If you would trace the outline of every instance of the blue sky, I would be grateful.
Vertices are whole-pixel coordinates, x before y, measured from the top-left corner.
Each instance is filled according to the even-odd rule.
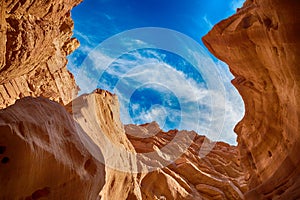
[[[217,68],[222,84],[226,90],[226,99],[221,99],[219,94],[211,89],[205,80],[214,78],[203,74],[188,61],[175,53],[156,48],[144,48],[127,52],[117,58],[99,75],[93,67],[112,58],[112,54],[99,51],[98,46],[104,41],[121,32],[142,27],[158,27],[170,29],[188,36],[204,48],[200,39],[212,28],[212,25],[233,14],[237,8],[242,6],[243,1],[239,0],[212,0],[208,1],[196,0],[138,0],[86,0],[72,10],[72,17],[75,23],[74,35],[81,43],[79,49],[69,56],[68,68],[75,76],[76,80],[83,92],[91,92],[95,84],[90,84],[90,79],[97,80],[96,86],[112,91],[118,95],[121,109],[121,119],[125,124],[130,123],[140,124],[156,120],[164,130],[175,129],[195,130],[200,134],[206,134],[210,139],[222,140],[232,144],[236,144],[236,136],[233,130],[234,125],[242,118],[244,111],[242,100],[235,89],[230,83],[232,77],[225,64],[217,60],[207,52],[201,54],[201,60],[211,59],[204,66],[208,68],[212,67]],[[225,107],[224,126],[214,119],[213,111],[222,112],[214,107]],[[219,127],[215,131],[220,133],[218,138],[208,134],[207,130],[214,126]],[[211,105],[211,98],[216,99],[220,98],[220,105]],[[119,41],[123,45],[129,42],[124,39]],[[115,47],[111,44],[111,51]],[[186,48],[183,43],[182,48]],[[137,41],[142,43],[145,41]]]

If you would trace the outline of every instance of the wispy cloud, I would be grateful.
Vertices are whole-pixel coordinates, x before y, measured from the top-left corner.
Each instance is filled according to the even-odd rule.
[[[204,18],[202,18],[207,26],[208,26],[208,29],[210,29],[214,26],[213,25],[208,19],[206,15],[204,16],[202,17]]]
[[[121,118],[124,123],[129,123],[138,122],[143,123],[155,120],[162,126],[166,125],[166,119],[169,119],[167,128],[172,127],[172,123],[179,121],[177,129],[195,130],[200,134],[206,134],[210,139],[215,140],[223,139],[232,144],[236,144],[235,140],[236,136],[233,132],[234,125],[242,118],[243,112],[243,103],[239,95],[230,82],[233,77],[224,63],[218,61],[215,63],[204,54],[197,54],[193,49],[185,49],[188,55],[194,58],[201,68],[200,74],[205,75],[204,79],[215,80],[220,80],[225,87],[226,95],[225,99],[218,89],[214,88],[214,80],[210,86],[189,75],[189,68],[185,66],[178,67],[180,62],[168,62],[167,55],[154,49],[148,49],[144,51],[136,51],[128,52],[126,56],[122,56],[116,59],[111,55],[109,51],[104,52],[97,49],[93,49],[87,44],[83,44],[78,55],[88,55],[82,64],[70,62],[69,69],[74,73],[77,83],[81,89],[81,93],[89,93],[99,86],[105,89],[110,90],[118,95],[120,103],[120,110]],[[163,99],[168,100],[170,94],[180,102],[180,109],[158,105],[152,105],[152,107],[146,109],[140,105],[131,104],[131,96],[137,89],[145,87],[145,85],[150,86],[161,93]],[[147,46],[146,42],[139,40],[128,40],[123,39],[114,44],[124,43],[127,46]],[[130,107],[135,110],[138,115],[130,116],[129,109]],[[216,66],[220,72],[217,74],[210,70]],[[211,25],[208,19],[204,16],[203,20],[209,25]],[[172,92],[168,94],[159,88],[161,88]],[[222,124],[225,117],[225,122],[222,130]],[[182,62],[184,66],[187,63]],[[222,133],[221,137],[218,133]]]
[[[113,18],[113,17],[105,13],[102,14],[107,18],[105,19],[112,20]]]
[[[96,44],[92,41],[91,37],[92,38],[89,34],[89,36],[82,33],[76,30],[74,30],[74,36],[81,41],[81,43],[85,46],[86,43],[90,45],[94,45]]]
[[[241,120],[244,115],[244,103],[236,88],[231,84],[231,80],[234,78],[226,64],[220,61],[216,61],[216,66],[217,66],[226,89],[226,104],[225,108],[226,108],[225,116],[226,122],[224,125],[224,132],[227,131],[233,131],[233,129],[237,123],[237,122]],[[236,143],[234,138],[233,136],[229,137],[231,135],[223,133],[222,138],[224,135],[224,139],[231,141],[231,143]]]
[[[181,122],[177,128],[196,131],[200,134],[205,134],[211,139],[215,140],[224,139],[231,144],[235,144],[235,135],[233,132],[233,127],[241,118],[243,114],[243,104],[237,92],[230,83],[232,77],[225,64],[217,61],[216,66],[220,69],[221,79],[225,83],[226,93],[226,99],[221,98],[221,95],[205,87],[204,83],[199,83],[187,76],[184,72],[177,69],[164,61],[164,56],[155,51],[148,51],[148,57],[138,52],[132,52],[129,57],[115,60],[111,66],[105,71],[112,76],[117,77],[118,80],[115,85],[111,86],[111,80],[99,77],[104,74],[98,74],[98,77],[90,76],[88,71],[77,71],[76,79],[83,92],[91,92],[96,86],[100,86],[106,89],[110,89],[118,95],[120,103],[121,118],[124,123],[129,123],[138,122],[142,123],[149,122],[156,120],[161,126],[165,125],[167,116],[173,117],[175,121],[177,116],[181,117]],[[180,110],[163,107],[160,105],[155,105],[149,109],[145,109],[139,105],[131,105],[130,100],[132,93],[137,89],[150,84],[155,85],[160,85],[173,93],[180,103]],[[112,62],[112,58],[100,52],[94,51],[89,57],[92,66],[98,66],[97,63],[102,62]],[[225,117],[226,123],[222,130],[218,130],[220,119],[214,119],[211,112],[214,111],[216,116],[221,116],[225,105]],[[129,111],[129,106],[138,111],[139,116],[130,116]],[[210,135],[208,130],[212,130],[216,132],[221,131],[222,135]],[[219,103],[212,106],[212,98]],[[87,52],[91,49],[85,49]],[[163,93],[160,95],[167,95]]]

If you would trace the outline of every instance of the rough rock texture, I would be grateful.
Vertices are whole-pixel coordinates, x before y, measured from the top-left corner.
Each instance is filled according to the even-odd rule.
[[[248,199],[300,199],[300,136],[299,132],[300,98],[300,71],[297,65],[299,58],[297,51],[300,47],[298,34],[300,31],[299,0],[247,0],[243,7],[233,16],[217,24],[203,40],[208,49],[222,60],[228,63],[235,78],[233,82],[240,92],[245,102],[246,110],[245,116],[235,129],[238,134],[238,149],[219,141],[205,157],[198,153],[207,150],[205,145],[208,139],[193,132],[172,130],[164,134],[154,122],[142,126],[128,125],[124,128],[120,121],[117,97],[105,91],[97,90],[93,93],[79,97],[66,107],[73,117],[60,105],[46,99],[29,97],[18,100],[16,104],[0,111],[0,199],[169,199]],[[0,6],[0,109],[14,104],[16,99],[28,96],[43,96],[64,104],[72,101],[72,93],[77,90],[73,77],[66,69],[66,55],[72,52],[79,44],[76,39],[71,38],[73,25],[70,15],[70,9],[81,1],[67,0],[47,1],[29,0],[2,0]]]
[[[78,4],[81,0],[64,0],[52,1],[30,0],[2,0],[0,3],[0,90],[0,108],[3,108],[14,103],[16,99],[26,96],[43,96],[61,103],[66,104],[72,100],[73,93],[77,94],[77,88],[72,74],[66,68],[67,61],[66,56],[78,47],[79,43],[75,38],[71,38],[73,26],[73,22],[70,16],[70,12],[71,8]]]
[[[228,64],[235,78],[232,82],[238,90],[244,99],[246,112],[244,117],[235,129],[238,135],[238,145],[241,155],[241,161],[249,175],[249,190],[246,195],[246,199],[300,199],[300,193],[300,116],[300,70],[299,66],[300,60],[299,52],[300,46],[300,14],[299,10],[300,2],[296,0],[285,1],[277,0],[247,0],[241,9],[234,15],[216,25],[203,39],[204,43],[214,55]]]
[[[247,183],[240,165],[237,148],[221,142],[216,143],[213,149],[204,157],[200,159],[199,152],[203,142],[206,138],[193,132],[172,130],[166,133],[161,130],[155,122],[143,126],[129,125],[125,126],[125,130],[120,120],[118,100],[116,96],[106,91],[97,89],[93,93],[80,96],[66,106],[68,112],[58,103],[42,98],[25,97],[6,109],[0,111],[0,171],[0,199],[37,199],[41,198],[50,199],[128,199],[132,200],[151,199],[242,199]],[[175,151],[180,153],[179,157],[173,160],[172,155],[164,157],[163,148],[173,142],[170,154],[174,154]],[[184,143],[189,139],[193,140],[188,149],[184,149]],[[176,136],[182,134],[186,137],[176,141]],[[158,165],[157,169],[146,168],[154,164]],[[165,165],[164,160],[172,160],[171,164]],[[150,152],[155,152],[154,156],[150,156]],[[142,136],[147,137],[142,139],[136,136]]]
[[[78,124],[89,136],[92,140],[100,149],[103,155],[103,159],[95,157],[103,163],[105,163],[105,185],[100,193],[101,199],[243,199],[243,194],[247,188],[247,183],[239,161],[237,148],[221,142],[216,143],[213,149],[204,157],[200,158],[199,153],[202,143],[206,138],[194,132],[172,130],[166,133],[161,130],[155,122],[148,124],[139,126],[133,125],[125,125],[125,131],[120,120],[119,107],[117,96],[103,90],[97,89],[92,94],[79,96],[67,106],[67,110],[72,113]],[[164,153],[163,149],[172,142],[172,147]],[[179,152],[179,156],[173,159],[174,152]],[[175,139],[179,135],[183,135],[180,141]],[[166,161],[170,161],[170,165],[166,165]],[[183,147],[188,143],[187,150]],[[192,140],[190,145],[188,140]],[[82,140],[85,145],[84,139]]]
[[[203,143],[206,138],[192,131],[181,131],[173,130],[165,133],[161,130],[156,122],[151,123],[139,126],[133,125],[126,125],[125,130],[130,141],[133,145],[138,153],[143,154],[143,156],[152,159],[146,154],[148,153],[161,150],[166,146],[172,143],[179,148],[183,146],[174,139],[178,135],[182,133],[193,139],[191,144],[186,151],[169,165],[147,173],[139,173],[139,179],[140,187],[143,199],[232,199],[244,199],[243,194],[247,188],[244,175],[239,161],[237,147],[231,146],[222,142],[217,142],[211,151],[205,157],[201,158],[198,154]]]
[[[105,185],[100,194],[100,198],[109,200],[112,199],[141,199],[141,195],[137,179],[137,174],[133,172],[137,171],[137,163],[135,157],[135,149],[127,138],[122,124],[120,120],[119,109],[119,104],[117,96],[103,90],[98,89],[88,95],[83,95],[77,98],[65,107],[73,114],[74,118],[80,126],[100,149],[103,154],[103,158],[98,158],[98,154],[94,154],[95,157],[103,163],[105,163],[105,169],[106,173],[105,180]],[[83,138],[83,143],[85,143]]]
[[[104,185],[105,169],[104,165],[92,155],[97,154],[97,158],[102,157],[101,151],[91,140],[84,131],[78,127],[70,114],[59,104],[41,97],[36,99],[31,97],[27,97],[18,101],[12,106],[0,111],[0,181],[0,199],[24,199],[28,200],[33,199],[97,199],[100,191]],[[84,145],[81,140],[85,141]]]

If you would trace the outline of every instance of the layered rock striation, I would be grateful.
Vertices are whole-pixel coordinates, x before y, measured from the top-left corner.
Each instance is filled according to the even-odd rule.
[[[249,175],[249,188],[245,199],[300,199],[300,159],[299,155],[300,149],[300,70],[299,66],[300,59],[299,55],[300,43],[299,32],[300,22],[299,1],[294,0],[288,1],[272,0],[247,0],[241,9],[234,15],[220,22],[203,38],[203,42],[214,55],[228,64],[235,78],[232,82],[240,93],[245,103],[245,116],[235,129],[238,135],[238,146],[241,156],[241,161]]]
[[[262,0],[247,0],[235,15],[217,24],[203,39],[204,43],[215,56],[229,64],[231,70],[236,78],[232,81],[244,99],[246,110],[245,116],[235,129],[238,134],[238,148],[221,142],[214,143],[192,131],[176,131],[163,132],[155,122],[139,126],[135,125],[122,125],[119,115],[119,104],[116,96],[106,91],[96,89],[93,93],[83,95],[73,100],[72,94],[78,92],[73,76],[66,70],[67,56],[79,45],[78,40],[71,38],[73,25],[70,15],[70,9],[81,1],[65,0],[51,1],[23,0],[19,1],[8,0],[0,2],[0,108],[7,108],[0,111],[0,199],[183,199],[300,199],[300,144],[299,123],[300,71],[297,65],[299,58],[297,52],[300,40],[297,36],[299,25],[298,1]],[[26,96],[44,96],[36,98]]]
[[[67,61],[66,56],[78,47],[79,43],[75,38],[71,38],[73,26],[73,22],[70,16],[70,10],[82,0],[64,0],[52,1],[26,0],[18,1],[12,0],[2,1],[0,4],[0,79],[0,108],[6,107],[14,103],[15,100],[26,96],[42,96],[54,100],[63,104],[69,103],[73,97],[73,93],[77,95],[77,87],[73,76],[66,68]]]
[[[170,164],[148,172],[139,174],[140,189],[142,194],[142,199],[223,199],[244,199],[244,193],[247,188],[247,183],[245,180],[245,175],[241,167],[237,147],[231,146],[222,142],[211,142],[213,146],[205,156],[200,156],[200,152],[204,150],[200,148],[207,142],[205,136],[201,136],[193,131],[184,131],[172,130],[165,133],[161,130],[156,122],[139,126],[135,125],[126,125],[125,129],[127,137],[133,145],[136,151],[145,158],[140,161],[144,163],[152,161],[151,152],[157,152],[160,154],[163,149],[173,145],[171,149],[175,155],[177,150],[177,152],[184,152],[175,159]],[[186,138],[193,139],[187,149],[181,150],[176,149],[175,147],[183,147],[182,142],[185,139],[176,140],[176,137],[181,134],[184,134]],[[156,161],[162,158],[157,158]]]
[[[192,131],[179,131],[175,130],[167,132],[161,130],[156,122],[139,126],[135,125],[126,125],[124,128],[120,120],[119,107],[117,96],[103,90],[97,89],[92,94],[80,96],[67,106],[67,110],[72,113],[78,124],[100,149],[103,155],[103,159],[98,158],[103,163],[105,163],[105,183],[104,187],[100,193],[100,197],[104,199],[207,199],[244,199],[243,195],[247,188],[247,183],[245,180],[245,175],[240,164],[237,148],[222,142],[212,143],[212,149],[208,149],[208,154],[202,157],[199,156],[202,145],[208,139]],[[177,136],[182,136],[178,140]],[[97,153],[93,155],[97,158]]]

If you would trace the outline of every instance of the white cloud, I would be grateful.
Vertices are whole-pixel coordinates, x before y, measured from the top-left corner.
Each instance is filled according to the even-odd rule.
[[[160,126],[162,128],[164,127],[166,119],[168,114],[166,108],[165,108],[161,105],[152,105],[150,109],[148,110],[141,110],[140,115],[136,117],[138,119],[135,119],[143,122],[141,123],[156,121]]]
[[[228,66],[224,63],[220,61],[219,60],[216,64],[220,72],[220,74],[226,89],[226,104],[225,106],[226,110],[225,117],[226,121],[224,129],[224,133],[226,131],[233,131],[232,129],[234,128],[238,121],[240,121],[244,115],[244,103],[236,88],[231,84],[231,80],[233,79],[233,75],[230,72]],[[222,136],[226,137],[228,141],[229,138],[231,142],[235,141],[235,139],[232,135],[232,137],[228,137],[228,135],[223,133]]]
[[[105,13],[102,14],[107,18],[105,19],[112,20],[113,20],[113,17]]]
[[[206,15],[204,16],[202,17],[204,18],[202,18],[208,27],[208,29],[210,29],[214,26],[213,25],[208,19]]]
[[[218,132],[220,131],[219,125],[220,119],[212,119],[211,111],[214,110],[215,114],[214,116],[221,116],[225,106],[226,111],[226,125],[223,131],[223,135],[230,135],[232,136],[227,138],[230,139],[230,143],[235,143],[235,136],[232,130],[237,121],[240,117],[239,113],[234,112],[235,106],[237,106],[236,101],[232,102],[234,100],[231,96],[235,96],[234,91],[231,89],[226,102],[220,95],[212,90],[205,89],[202,85],[189,78],[182,72],[175,69],[161,60],[151,58],[147,58],[137,55],[138,59],[139,58],[137,62],[124,60],[119,60],[118,65],[129,67],[125,70],[120,70],[128,73],[118,74],[118,72],[112,72],[120,76],[120,80],[117,85],[115,92],[119,94],[123,92],[118,90],[118,85],[125,86],[130,92],[147,84],[156,84],[164,86],[174,93],[180,102],[182,114],[181,113],[182,121],[180,129],[195,130],[200,134],[208,133],[206,131],[210,129],[212,130],[209,136],[212,139],[220,139]],[[150,120],[157,117],[156,113],[148,111],[141,114],[139,119],[146,122],[150,122]],[[227,81],[230,85],[230,80],[227,74],[230,74],[224,70],[224,65],[218,65],[223,70],[221,74],[223,75],[222,80]],[[127,93],[129,94],[122,94],[119,101],[127,102],[127,107],[132,92]],[[132,123],[130,115],[122,116],[124,122],[125,121]],[[199,105],[205,106],[207,108],[206,112],[203,110],[198,110]],[[211,99],[214,99],[218,104],[212,105]],[[135,84],[132,84],[131,80],[136,80]],[[127,110],[126,106],[121,110]]]
[[[121,118],[124,124],[133,123],[132,117],[128,114],[128,108],[131,95],[136,89],[148,84],[155,86],[166,88],[174,93],[180,103],[181,111],[164,108],[157,105],[148,110],[141,110],[141,115],[136,117],[135,121],[140,120],[148,123],[155,119],[162,127],[164,125],[167,113],[170,116],[181,116],[182,121],[178,129],[194,130],[202,135],[205,134],[212,140],[218,140],[222,139],[232,144],[236,144],[235,140],[236,136],[233,132],[233,127],[241,118],[243,114],[243,104],[240,97],[235,89],[230,82],[232,76],[224,63],[217,62],[216,65],[220,71],[220,80],[223,82],[226,89],[226,100],[213,89],[206,89],[203,84],[197,82],[185,74],[166,63],[163,56],[154,51],[149,51],[150,57],[146,57],[137,52],[132,52],[132,59],[117,59],[114,64],[107,68],[107,72],[112,75],[119,77],[119,81],[115,87],[114,92],[118,95],[120,103]],[[81,50],[89,53],[90,65],[82,66],[82,69],[76,70],[75,75],[76,80],[83,92],[90,92],[94,90],[98,84],[101,75],[109,63],[113,61],[111,57],[98,51],[91,51],[89,47],[85,47]],[[196,59],[209,70],[213,63],[209,62],[203,56]],[[223,115],[225,107],[225,126],[220,131],[220,119]],[[101,82],[102,86],[109,89],[109,83]],[[210,74],[209,80],[217,78],[215,74]],[[98,72],[91,75],[90,73],[93,67]],[[134,105],[133,109],[142,109],[138,105]],[[223,133],[219,137],[219,131]],[[215,104],[211,104],[214,99]],[[200,110],[198,106],[203,106]],[[211,111],[214,111],[214,115],[212,115]],[[206,70],[205,74],[209,74]]]
[[[90,35],[86,35],[76,30],[72,31],[74,32],[74,34],[81,42],[82,43],[94,44],[95,43],[91,40],[91,36]]]
[[[80,54],[83,55],[89,55],[84,58],[84,59],[83,63],[73,63],[78,59],[75,57],[75,54],[71,55],[71,59],[69,59],[68,68],[74,75],[76,82],[79,86],[81,90],[80,90],[79,94],[88,93],[92,92],[97,86],[98,84],[99,78],[101,77],[102,73],[105,69],[109,67],[109,64],[113,62],[114,59],[107,55],[99,51],[92,51],[94,50],[86,45],[83,45],[80,49]],[[80,65],[80,68],[76,68],[75,65]]]

